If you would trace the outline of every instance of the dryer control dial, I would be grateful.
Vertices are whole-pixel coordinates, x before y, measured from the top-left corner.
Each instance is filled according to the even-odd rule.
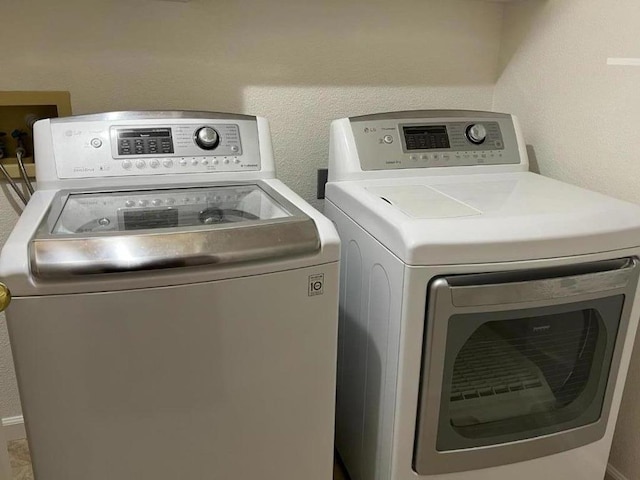
[[[216,148],[220,142],[220,137],[218,132],[212,127],[204,126],[205,127],[198,128],[195,133],[194,136],[195,143],[201,148],[205,150],[212,150]]]
[[[483,124],[473,124],[468,126],[466,130],[466,135],[469,141],[477,145],[482,144],[485,140],[487,136],[487,130]]]

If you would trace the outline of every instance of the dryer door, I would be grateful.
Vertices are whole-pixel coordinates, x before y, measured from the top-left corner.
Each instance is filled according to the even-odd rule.
[[[635,260],[596,263],[570,271],[565,268],[523,272],[441,277],[432,281],[429,288],[427,332],[425,340],[419,418],[415,445],[414,468],[419,475],[476,469],[521,461],[570,449],[598,440],[604,435],[622,349],[628,326],[631,306],[638,279],[638,267]]]

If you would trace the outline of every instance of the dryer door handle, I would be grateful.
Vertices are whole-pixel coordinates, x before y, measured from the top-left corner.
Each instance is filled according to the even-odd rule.
[[[625,288],[632,280],[637,278],[639,272],[638,259],[623,259],[623,264],[617,268],[573,275],[569,275],[525,281],[505,281],[505,273],[495,274],[493,280],[491,274],[477,275],[479,284],[456,285],[456,283],[466,283],[473,279],[474,275],[467,275],[464,282],[452,277],[446,277],[450,284],[452,304],[456,307],[469,307],[537,302],[597,293]]]

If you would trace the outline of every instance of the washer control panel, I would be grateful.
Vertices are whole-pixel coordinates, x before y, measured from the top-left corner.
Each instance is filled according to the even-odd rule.
[[[238,124],[215,124],[211,125],[192,124],[188,125],[176,125],[164,128],[111,127],[110,131],[112,151],[114,158],[152,156],[150,157],[167,156],[196,156],[204,154],[215,154],[215,156],[242,156],[242,148]]]
[[[456,111],[408,111],[349,118],[361,165],[362,171],[395,169],[485,165],[518,164],[520,160],[516,135],[510,115],[488,112]]]
[[[257,171],[261,168],[258,130],[256,117],[228,114],[228,118],[184,117],[152,118],[151,113],[147,114],[148,118],[127,117],[126,111],[112,119],[107,114],[84,117],[83,122],[73,117],[52,120],[51,127],[56,167],[58,178],[88,178],[118,176],[216,172]]]

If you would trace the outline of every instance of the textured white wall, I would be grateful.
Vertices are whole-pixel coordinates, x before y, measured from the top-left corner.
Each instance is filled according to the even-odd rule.
[[[17,47],[3,56],[0,90],[70,90],[74,113],[129,109],[194,109],[243,112],[266,116],[271,120],[280,177],[308,200],[314,201],[316,168],[326,165],[329,120],[336,117],[405,108],[450,107],[490,108],[498,58],[503,5],[469,0],[403,0],[396,2],[377,0],[277,0],[192,0],[186,3],[143,0],[66,0],[58,3],[45,0],[23,0],[0,29],[0,44]],[[0,326],[0,418],[20,414],[4,326]],[[16,219],[15,213],[0,194],[0,235],[6,235]]]
[[[514,112],[520,118],[527,143],[534,145],[541,173],[630,201],[640,202],[640,158],[640,67],[607,66],[607,57],[640,57],[640,2],[633,0],[606,2],[598,0],[561,0],[529,1],[508,5],[505,10],[503,46],[501,54],[502,73],[496,85],[494,104],[495,109]],[[640,412],[637,407],[640,402],[640,347],[637,346],[631,366],[610,459],[611,464],[629,479],[640,479]]]

